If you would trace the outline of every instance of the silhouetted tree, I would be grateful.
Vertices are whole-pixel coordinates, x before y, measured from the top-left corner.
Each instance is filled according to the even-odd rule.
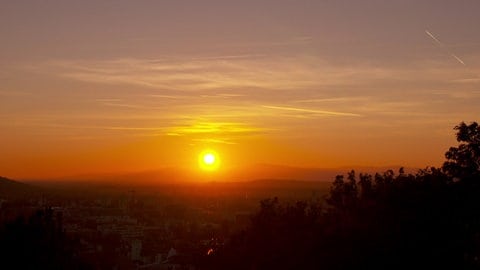
[[[259,212],[253,216],[251,226],[241,233],[232,237],[231,241],[213,257],[205,269],[422,269],[480,269],[480,201],[479,148],[480,129],[476,123],[468,125],[462,123],[456,127],[459,146],[450,148],[446,155],[447,160],[442,168],[428,167],[410,175],[401,167],[396,175],[392,169],[373,175],[360,173],[358,182],[354,171],[349,172],[346,179],[341,175],[336,177],[326,198],[327,207],[321,208],[308,202],[299,202],[295,204],[281,204],[278,198],[261,201]]]
[[[475,121],[468,125],[463,122],[453,129],[457,130],[456,137],[459,143],[458,147],[452,147],[444,154],[447,159],[443,166],[446,173],[450,176],[465,180],[474,178],[480,176],[480,127]]]

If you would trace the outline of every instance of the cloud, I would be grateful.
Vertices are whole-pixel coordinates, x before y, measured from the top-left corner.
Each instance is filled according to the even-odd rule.
[[[181,58],[161,60],[141,59],[124,59],[81,61],[50,61],[35,70],[58,75],[75,80],[104,84],[125,85],[133,85],[160,90],[194,92],[217,89],[222,90],[257,88],[273,90],[286,90],[310,88],[320,86],[343,85],[356,84],[382,77],[393,77],[390,69],[371,67],[334,67],[318,57],[303,56],[285,57],[255,57],[251,56],[239,57],[219,57],[193,59]],[[159,96],[168,97],[169,95],[159,94]]]
[[[367,99],[364,97],[335,97],[333,98],[321,98],[303,99],[295,100],[292,102],[299,103],[332,103],[345,102],[349,102],[365,100]]]
[[[171,95],[153,94],[148,94],[147,97],[157,98],[162,99],[186,99],[191,98],[191,96],[179,95]]]
[[[479,111],[471,104],[453,104],[460,99],[447,99],[445,95],[458,96],[461,92],[462,100],[478,98],[478,93],[471,91],[478,81],[476,77],[477,71],[472,64],[468,69],[455,67],[441,60],[436,61],[421,59],[409,66],[380,66],[369,63],[343,65],[325,61],[319,56],[297,54],[288,56],[248,55],[235,56],[183,57],[173,57],[162,59],[147,59],[133,58],[102,60],[73,60],[51,61],[38,64],[32,71],[43,73],[57,79],[67,79],[73,86],[79,81],[88,82],[92,91],[74,93],[75,100],[71,99],[73,90],[58,89],[46,95],[36,95],[39,100],[45,100],[45,104],[53,104],[48,98],[53,92],[58,100],[69,102],[74,106],[64,106],[42,119],[28,122],[34,124],[73,124],[78,129],[96,129],[95,134],[110,134],[114,132],[130,135],[149,136],[182,136],[188,139],[214,139],[221,140],[225,137],[236,139],[241,136],[271,133],[285,134],[301,128],[309,128],[314,121],[333,122],[339,117],[363,117],[357,121],[359,125],[370,123],[405,121],[415,116],[415,121],[430,120],[436,117],[452,118],[451,112],[445,108],[461,108],[472,113]],[[25,117],[41,118],[42,113],[25,113]],[[438,90],[446,94],[438,95]],[[472,63],[474,58],[468,57]]]
[[[194,139],[191,141],[202,142],[209,143],[222,144],[226,144],[231,145],[238,144],[236,143],[231,141],[219,139]]]
[[[458,79],[452,80],[452,82],[459,83],[467,83],[465,84],[472,83],[478,83],[480,82],[480,78],[476,77],[474,78],[468,78]]]
[[[309,109],[294,107],[274,106],[263,105],[262,107],[265,108],[277,110],[281,110],[297,112],[306,113],[310,113],[322,115],[333,116],[353,116],[358,117],[363,115],[358,114],[342,112],[330,111],[321,110]]]
[[[4,96],[19,97],[33,96],[34,94],[30,92],[18,91],[8,91],[0,90],[0,96]]]
[[[266,129],[249,126],[243,123],[227,122],[199,122],[195,123],[177,126],[171,127],[168,129],[168,133],[177,135],[188,134],[250,134],[262,132],[266,131]]]

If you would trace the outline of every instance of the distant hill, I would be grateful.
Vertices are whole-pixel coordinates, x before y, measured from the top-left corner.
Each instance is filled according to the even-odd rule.
[[[312,181],[321,181],[332,182],[335,176],[343,172],[344,171],[334,168],[309,168],[270,164],[257,164],[252,166],[244,168],[239,168],[233,171],[231,176],[232,180],[236,181],[256,179],[264,179],[287,180]]]
[[[249,166],[232,168],[212,173],[205,173],[195,168],[189,169],[184,169],[172,167],[167,167],[155,170],[150,170],[134,172],[130,172],[87,174],[75,175],[49,179],[34,179],[24,182],[39,187],[44,186],[49,187],[53,186],[57,188],[83,188],[90,189],[92,185],[109,187],[140,186],[160,186],[174,184],[220,182],[249,182],[253,180],[260,180],[265,179],[287,181],[300,181],[323,182],[330,183],[334,180],[336,175],[345,174],[353,169],[358,173],[368,173],[383,172],[389,169],[393,169],[396,173],[401,166],[381,167],[362,167],[358,166],[337,168],[331,168],[299,167],[280,165],[266,164],[257,164]],[[406,173],[416,172],[416,169],[410,168],[405,168]]]
[[[30,194],[36,191],[36,188],[27,184],[16,181],[3,177],[0,176],[0,197],[7,198],[13,198]]]

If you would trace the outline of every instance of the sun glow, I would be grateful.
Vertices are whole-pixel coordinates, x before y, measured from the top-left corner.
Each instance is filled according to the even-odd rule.
[[[199,166],[202,170],[209,171],[214,171],[218,169],[220,164],[220,161],[216,152],[212,150],[204,150],[199,156]]]
[[[204,163],[210,165],[214,163],[215,161],[215,156],[213,154],[209,153],[205,155],[204,155],[203,159]]]

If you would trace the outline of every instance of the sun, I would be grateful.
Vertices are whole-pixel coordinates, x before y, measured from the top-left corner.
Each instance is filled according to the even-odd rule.
[[[208,165],[211,165],[215,163],[215,156],[213,154],[209,153],[203,156],[203,162]]]
[[[199,166],[202,170],[209,171],[215,171],[219,168],[220,162],[218,155],[215,151],[209,149],[204,151],[200,153],[198,161],[199,161]]]

